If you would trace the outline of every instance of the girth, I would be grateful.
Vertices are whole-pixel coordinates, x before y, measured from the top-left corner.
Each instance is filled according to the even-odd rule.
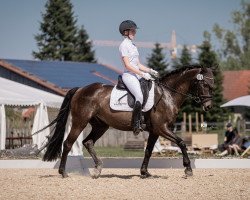
[[[152,82],[151,80],[147,80],[143,78],[142,77],[139,81],[140,83],[141,89],[143,96],[143,102],[142,107],[143,109],[147,101],[149,96],[149,92],[152,87]],[[127,93],[127,97],[128,105],[132,108],[134,107],[135,101],[135,97],[133,95],[126,86],[122,80],[122,76],[120,74],[118,77],[118,82],[116,88],[119,90],[125,90],[129,93]],[[125,97],[125,95],[120,98],[121,99]]]

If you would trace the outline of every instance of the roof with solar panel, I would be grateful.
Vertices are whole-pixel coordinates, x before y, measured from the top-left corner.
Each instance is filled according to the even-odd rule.
[[[115,85],[116,81],[119,74],[119,70],[112,69],[111,67],[105,65],[94,63],[77,62],[47,61],[18,60],[14,59],[4,59],[4,61],[26,72],[31,75],[34,75],[41,79],[52,83],[62,88],[66,88],[67,89],[75,87],[80,87],[88,85],[95,82],[102,82],[100,83]]]

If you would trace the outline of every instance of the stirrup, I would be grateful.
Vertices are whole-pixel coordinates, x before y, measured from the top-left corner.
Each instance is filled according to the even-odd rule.
[[[137,127],[133,129],[133,132],[136,137],[139,133],[144,131],[142,127],[140,126],[141,127]]]

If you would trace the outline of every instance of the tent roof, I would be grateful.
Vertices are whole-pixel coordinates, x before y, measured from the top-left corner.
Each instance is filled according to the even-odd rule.
[[[6,79],[0,77],[0,86],[1,84],[0,91],[0,104],[10,105],[15,106],[26,106],[37,105],[42,102],[47,106],[49,107],[60,108],[61,104],[63,100],[63,97],[47,92],[38,89],[25,85]]]
[[[222,107],[237,106],[245,106],[250,107],[250,95],[245,96],[239,97],[228,102],[220,106]]]

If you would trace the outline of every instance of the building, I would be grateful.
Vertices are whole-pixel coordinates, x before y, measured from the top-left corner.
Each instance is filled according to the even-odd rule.
[[[228,101],[242,96],[249,95],[250,93],[250,70],[241,70],[237,71],[224,71],[223,74],[224,79],[223,80],[223,95],[224,99]]]
[[[49,92],[63,96],[65,95],[67,90],[76,87],[82,87],[90,84],[95,82],[99,82],[112,85],[116,84],[118,75],[122,72],[121,71],[106,65],[94,63],[74,62],[48,61],[17,60],[15,59],[0,59],[0,77],[5,78]]]

